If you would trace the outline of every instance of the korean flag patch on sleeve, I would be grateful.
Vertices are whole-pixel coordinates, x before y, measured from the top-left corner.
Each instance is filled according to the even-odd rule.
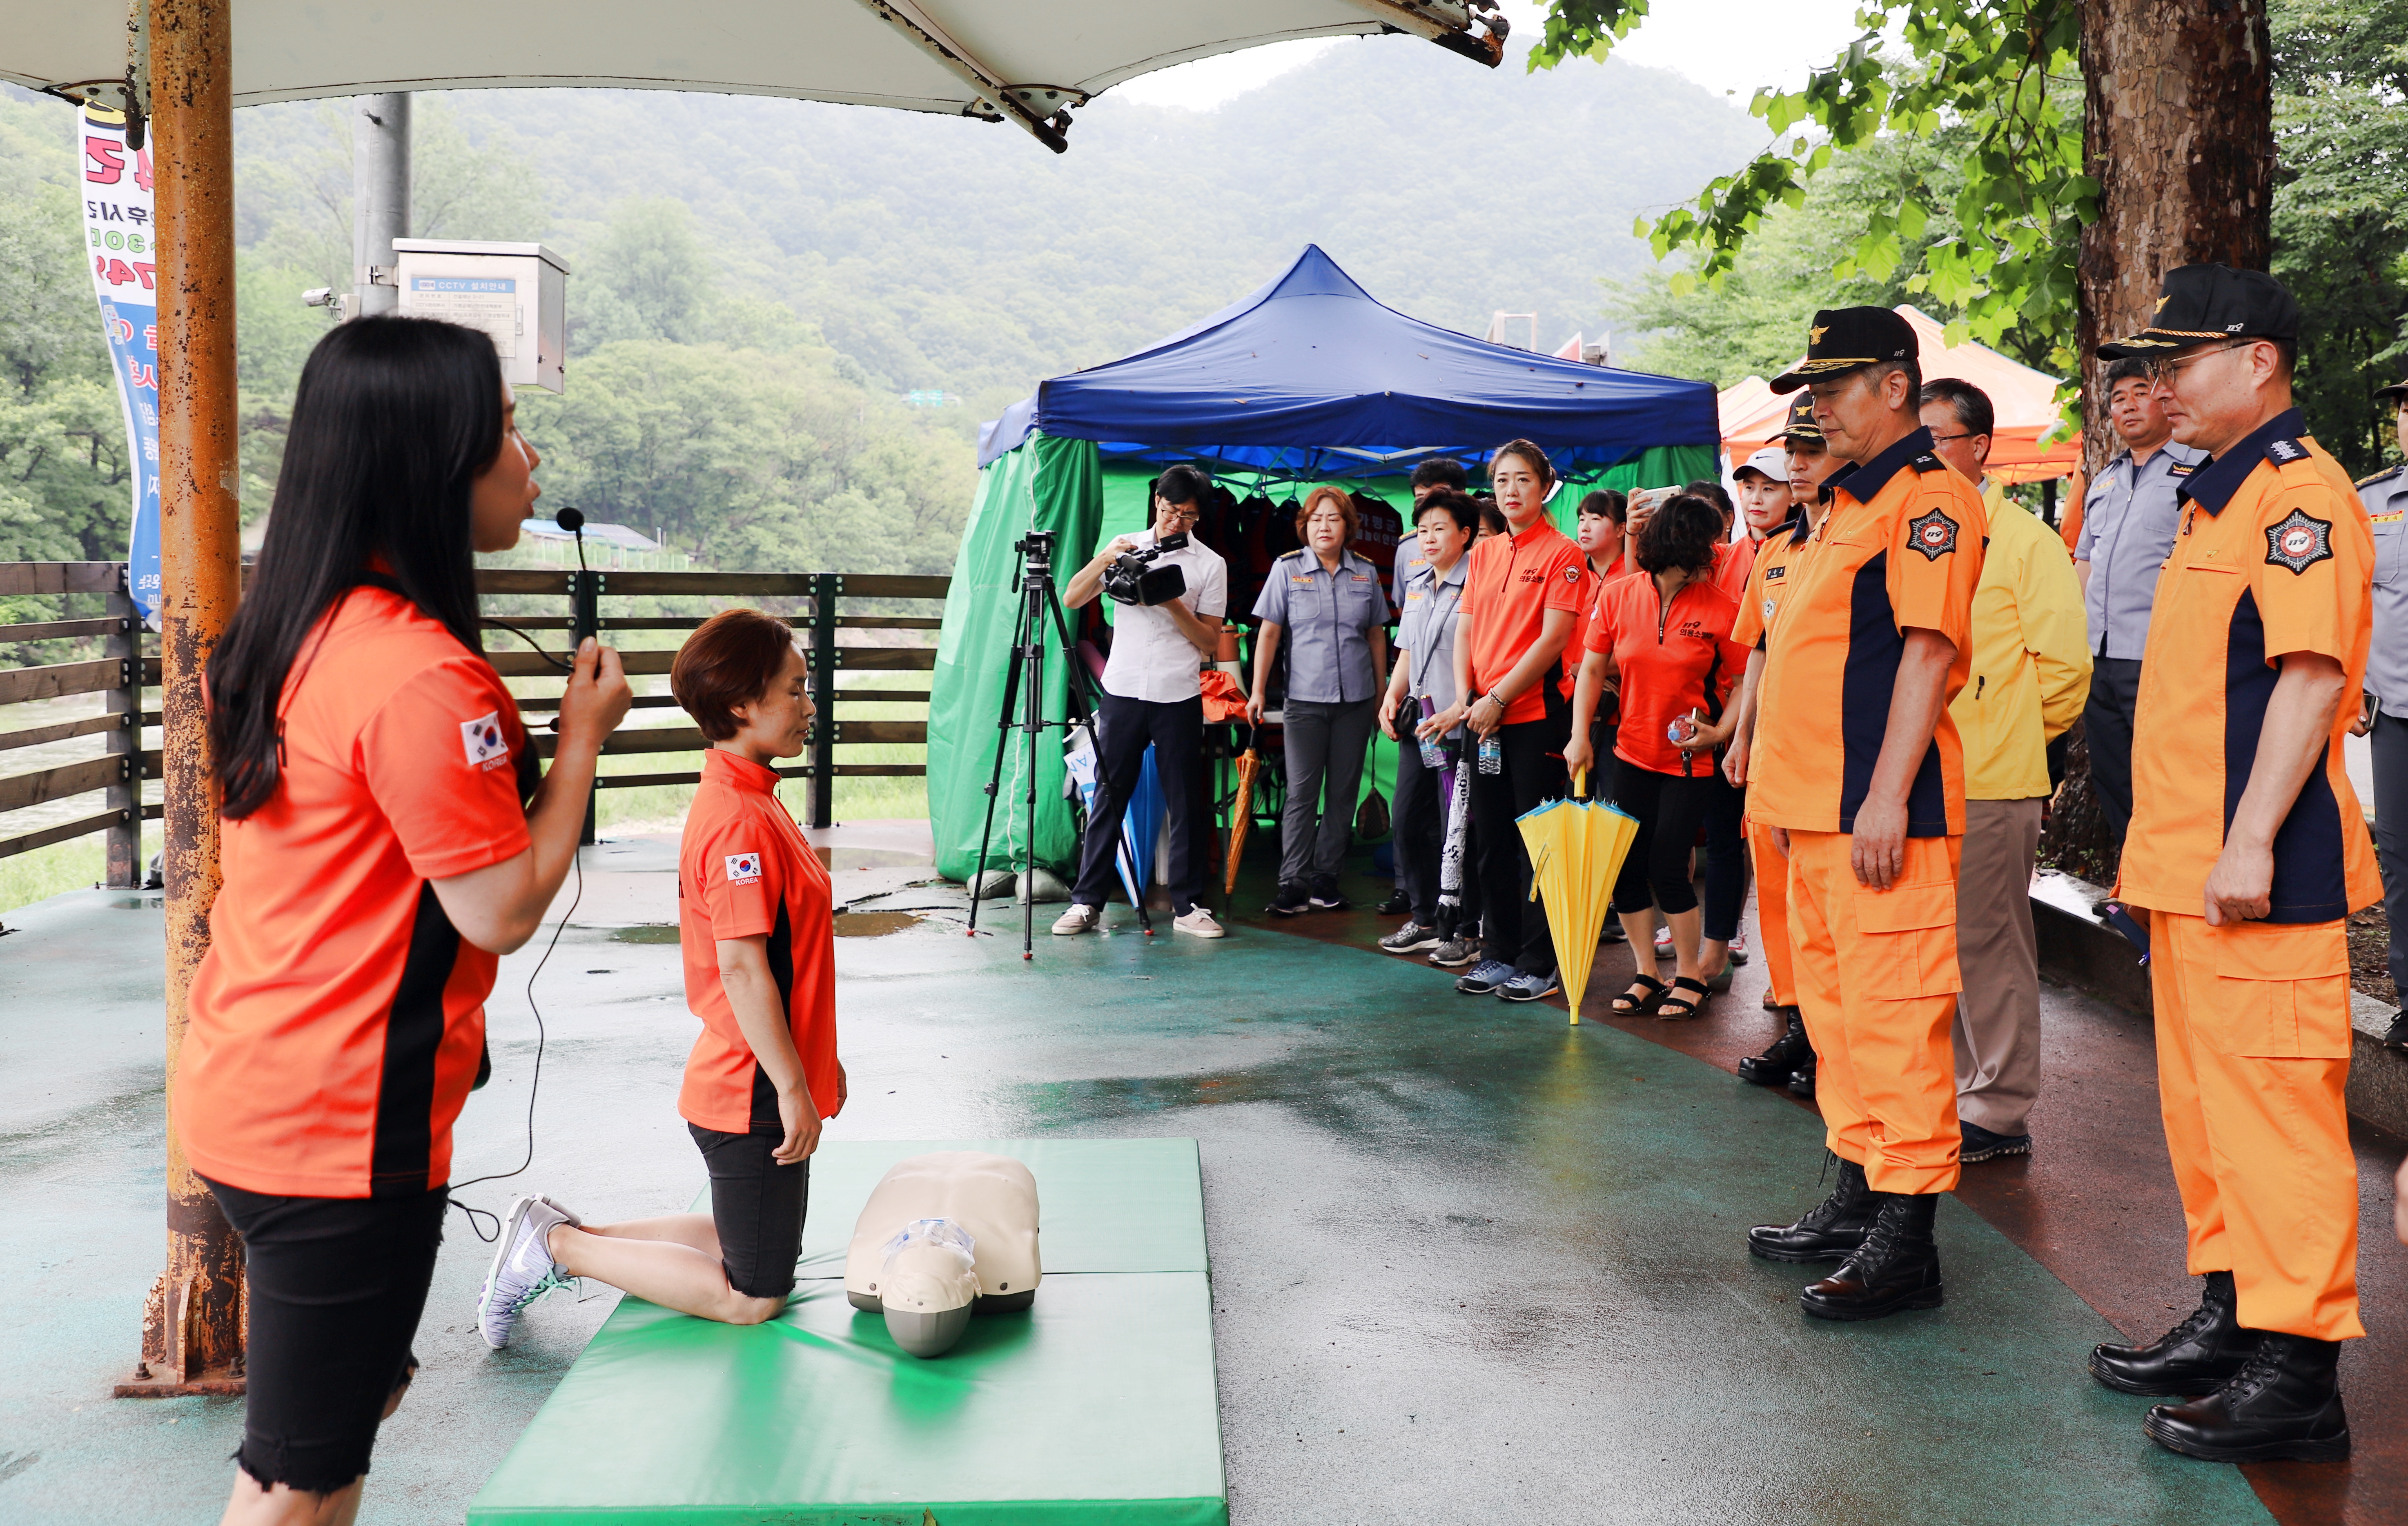
[[[509,749],[495,711],[473,720],[460,722],[460,731],[466,764],[472,768],[485,769],[508,759]]]
[[[724,861],[727,883],[733,886],[758,883],[761,877],[761,855],[756,851],[726,855]]]

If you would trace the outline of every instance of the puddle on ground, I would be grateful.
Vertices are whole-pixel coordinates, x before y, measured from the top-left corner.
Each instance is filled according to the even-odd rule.
[[[616,928],[610,936],[616,941],[632,944],[677,944],[680,940],[680,930],[675,924],[649,924]]]
[[[882,936],[905,930],[919,923],[924,918],[907,911],[838,912],[832,920],[835,935],[859,937]]]

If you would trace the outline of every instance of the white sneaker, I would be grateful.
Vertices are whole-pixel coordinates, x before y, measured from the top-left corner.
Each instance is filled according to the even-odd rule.
[[[1746,935],[1743,930],[1735,934],[1727,945],[1730,963],[1735,965],[1745,965],[1749,961],[1749,950]]]
[[[1183,916],[1175,917],[1172,925],[1175,933],[1212,939],[1226,937],[1226,931],[1204,906],[1198,904]]]
[[[1671,957],[1673,953],[1670,932],[1668,925],[1659,925],[1654,938],[1654,952],[1658,959]]]
[[[536,1299],[555,1289],[569,1286],[575,1279],[560,1268],[547,1248],[548,1233],[565,1223],[573,1227],[580,1221],[546,1196],[529,1195],[515,1199],[504,1219],[493,1264],[478,1296],[477,1309],[480,1331],[490,1347],[497,1350],[506,1347],[519,1317]]]
[[[1070,935],[1096,930],[1100,920],[1100,907],[1073,903],[1065,913],[1053,923],[1051,931],[1054,935]]]

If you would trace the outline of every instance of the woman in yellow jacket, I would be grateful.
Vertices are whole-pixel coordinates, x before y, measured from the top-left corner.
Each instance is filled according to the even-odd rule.
[[[1994,414],[1988,398],[1970,383],[1942,378],[1921,389],[1921,418],[1942,459],[1983,489],[1990,516],[1989,538],[1971,611],[1972,651],[1969,680],[1949,707],[1963,747],[1967,801],[1957,897],[1957,952],[1962,982],[1954,1034],[1963,1163],[2029,1151],[2028,1116],[2041,1080],[2037,944],[2028,892],[2051,783],[2045,750],[2083,713],[2091,672],[2082,590],[2064,544],[2051,529],[1984,479]]]

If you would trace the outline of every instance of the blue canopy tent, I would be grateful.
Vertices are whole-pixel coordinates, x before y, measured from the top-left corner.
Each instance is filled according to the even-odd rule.
[[[1013,544],[1032,528],[1060,531],[1057,567],[1082,564],[1104,535],[1137,526],[1107,522],[1106,484],[1112,464],[1149,477],[1169,463],[1191,462],[1217,474],[1295,481],[1398,478],[1431,455],[1478,463],[1505,439],[1524,436],[1542,444],[1567,480],[1648,487],[1714,474],[1720,434],[1716,392],[1710,384],[1607,368],[1486,343],[1398,312],[1375,301],[1316,246],[1308,246],[1285,272],[1244,299],[1127,358],[1051,379],[980,433],[981,491],[959,550],[932,683],[928,754],[929,803],[939,872],[955,879],[1007,863],[1001,821],[986,866],[975,864],[1015,603]],[[1041,821],[1012,830],[1013,861],[1033,843],[1039,862],[1064,872],[1072,833],[1054,749],[1045,749],[1038,770]],[[1064,668],[1057,663],[1048,683],[1047,715],[1064,714]],[[1006,801],[1019,797],[1017,759],[1007,759]]]

